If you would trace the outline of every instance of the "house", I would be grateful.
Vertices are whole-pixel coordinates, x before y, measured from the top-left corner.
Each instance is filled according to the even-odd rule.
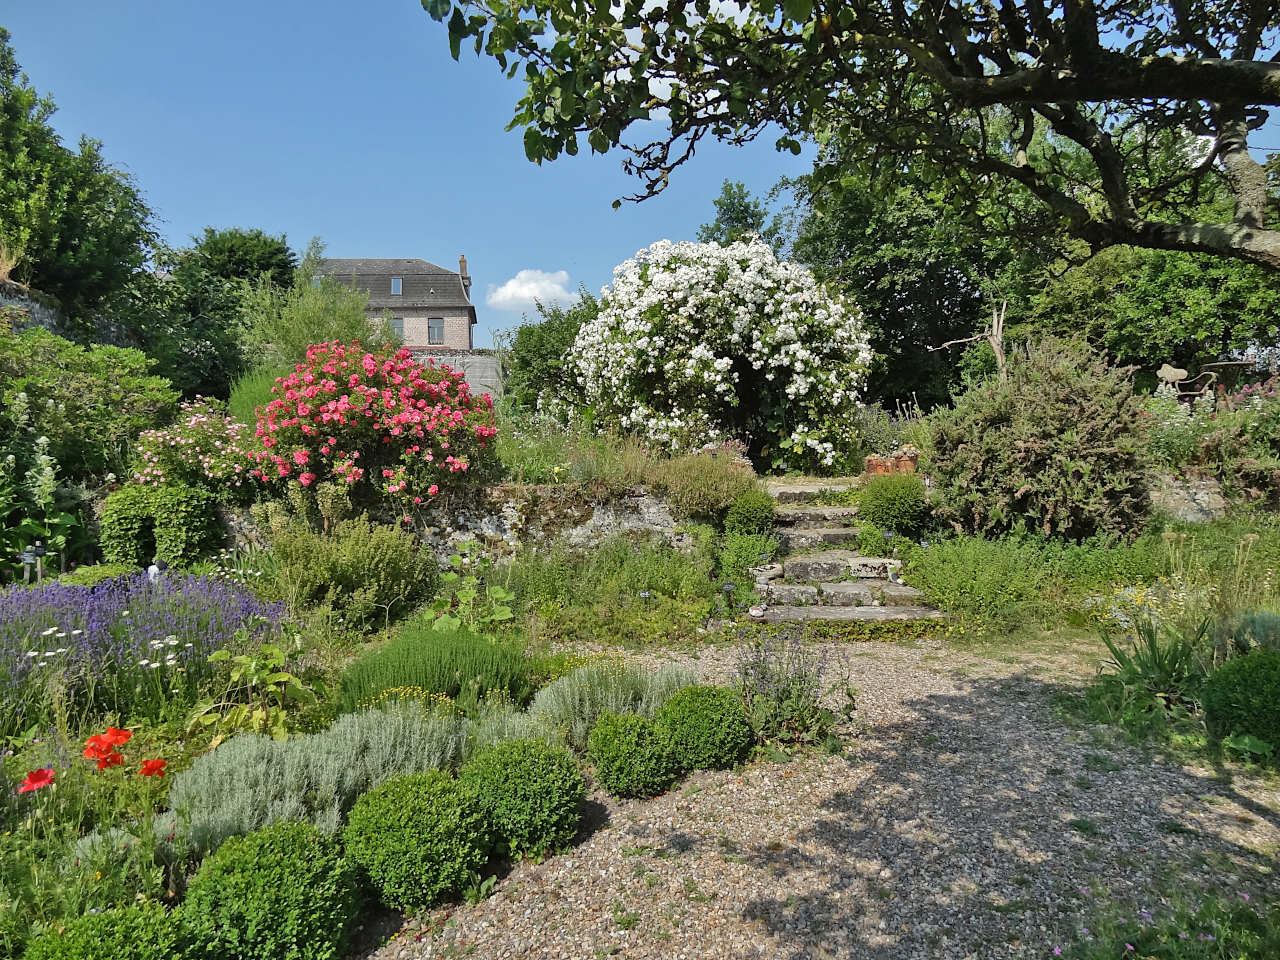
[[[322,259],[318,272],[369,294],[367,312],[371,318],[389,314],[392,327],[414,353],[473,349],[473,328],[477,321],[475,308],[469,297],[471,283],[465,256],[461,256],[457,273],[420,259]]]

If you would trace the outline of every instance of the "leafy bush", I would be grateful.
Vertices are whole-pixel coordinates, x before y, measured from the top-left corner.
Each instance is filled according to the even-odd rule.
[[[168,427],[143,432],[137,439],[137,461],[133,479],[136,484],[147,486],[177,484],[185,487],[207,489],[226,499],[249,500],[259,485],[250,472],[254,469],[252,428],[227,415],[225,405],[215,400],[200,398],[181,405],[176,421]]]
[[[526,703],[536,689],[531,678],[531,663],[517,647],[465,632],[437,632],[420,625],[409,625],[384,646],[360,657],[343,673],[340,684],[342,710],[350,711],[368,703],[384,691],[396,687],[416,687],[428,693],[442,694],[468,707],[476,705],[490,692],[501,691],[518,704]]]
[[[439,570],[431,550],[410,532],[392,526],[376,524],[364,517],[340,521],[328,536],[316,532],[297,520],[274,522],[270,532],[272,553],[278,565],[274,584],[291,607],[326,606],[341,614],[349,625],[358,628],[391,623],[434,594],[439,584]]]
[[[759,534],[725,534],[718,558],[718,575],[723,584],[734,583],[734,602],[746,602],[754,593],[754,578],[750,570],[770,561],[778,551],[780,541],[770,536]]]
[[[906,564],[907,580],[924,593],[924,598],[964,624],[973,625],[987,624],[1010,615],[1024,605],[1034,604],[1039,600],[1049,573],[1040,561],[1040,554],[1035,545],[1011,540],[987,540],[980,537],[961,536],[931,543],[927,548],[911,552]]]
[[[221,535],[216,512],[214,495],[206,490],[175,484],[157,486],[128,485],[107,496],[100,522],[100,540],[105,562],[146,566],[154,559],[176,566],[188,565],[217,543]]]
[[[829,662],[827,653],[818,654],[806,647],[800,633],[786,632],[777,636],[765,631],[743,649],[738,665],[738,687],[750,723],[758,739],[784,742],[821,743],[829,736],[836,720],[834,712],[820,702],[826,690]],[[853,690],[846,686],[846,707],[853,709]]]
[[[673,743],[666,731],[647,717],[638,715],[606,713],[598,718],[588,737],[587,755],[595,770],[595,775],[610,793],[620,797],[650,797],[663,793],[674,784],[682,772]]]
[[[756,479],[750,470],[725,456],[711,453],[703,453],[677,457],[659,462],[654,471],[655,484],[663,491],[676,519],[705,521],[719,527],[729,509],[737,499],[749,491],[756,490]]]
[[[583,322],[572,351],[585,395],[601,426],[633,431],[668,450],[686,451],[727,438],[748,442],[753,460],[779,468],[831,467],[855,437],[851,416],[871,358],[860,311],[830,296],[803,267],[779,263],[768,245],[756,240],[728,245],[658,242],[617,268],[613,287],[602,294],[597,315]],[[742,318],[767,316],[771,319],[747,332]]]
[[[724,524],[724,533],[729,534],[767,535],[773,532],[775,524],[776,501],[769,493],[760,489],[752,489],[744,492],[737,497],[730,506],[726,514]]]
[[[879,527],[909,538],[914,538],[920,533],[927,519],[928,509],[923,479],[918,474],[891,474],[871,476],[860,491],[858,497],[858,515]]]
[[[137,567],[125,564],[100,563],[84,565],[58,577],[58,582],[65,586],[93,587],[107,580],[129,575],[139,572]]]
[[[179,948],[179,919],[159,904],[149,903],[114,908],[69,919],[59,931],[46,933],[32,940],[23,955],[24,960],[165,960],[184,955]]]
[[[425,365],[414,360],[408,350],[365,352],[355,340],[349,345],[333,341],[308,347],[304,361],[277,383],[275,398],[260,411],[256,433],[261,439],[258,476],[283,485],[295,482],[306,490],[326,480],[349,485],[354,502],[387,510],[398,516],[423,513],[436,496],[480,483],[498,472],[493,440],[497,433],[488,394],[473,395],[461,372],[431,360]]]
[[[538,302],[535,306],[541,320],[522,323],[510,337],[504,372],[504,395],[525,407],[541,410],[578,407],[581,403],[581,388],[577,381],[577,371],[570,355],[581,325],[597,318],[599,306],[595,298],[582,286],[577,301],[566,307]]]
[[[261,642],[277,636],[284,611],[279,605],[264,602],[242,586],[222,580],[171,573],[152,584],[144,572],[104,581],[90,588],[49,581],[32,588],[0,590],[0,736],[17,735],[35,724],[53,723],[57,707],[72,707],[84,721],[111,713],[121,717],[158,720],[186,710],[211,678],[210,655],[235,643]],[[58,690],[58,703],[53,702],[52,690]]]
[[[190,884],[181,910],[186,943],[183,957],[223,960],[228,957],[262,958],[289,957],[299,960],[341,960],[360,907],[360,887],[357,866],[343,855],[337,840],[304,823],[280,823],[229,841],[203,863]]]
[[[635,713],[649,717],[676,691],[694,683],[693,675],[674,666],[651,670],[629,665],[619,660],[608,660],[581,667],[540,689],[528,710],[535,720],[563,735],[570,746],[581,752],[587,748],[589,734],[599,717],[605,713],[620,714]]]
[[[1247,654],[1229,660],[1207,677],[1202,692],[1202,702],[1209,731],[1215,736],[1221,738],[1237,735],[1256,737],[1274,749],[1280,749],[1280,650],[1260,648]]]
[[[108,471],[124,475],[128,466],[130,445],[139,432],[155,427],[172,416],[179,397],[166,379],[148,375],[150,362],[140,351],[108,346],[80,346],[37,327],[16,335],[0,333],[0,409],[12,408],[20,394],[25,396],[35,433],[50,438],[49,453],[63,466],[68,480],[85,481],[102,478]]]
[[[538,859],[564,848],[576,835],[580,821],[580,807],[585,795],[585,786],[575,758],[564,747],[553,747],[537,740],[514,740],[481,750],[460,769],[459,782],[473,793],[486,818],[495,842],[503,844],[512,857],[530,857]]]
[[[726,687],[692,686],[676,692],[659,710],[656,716],[657,723],[669,736],[679,763],[685,770],[732,768],[745,758],[753,742],[753,735],[740,694]]]
[[[429,907],[474,885],[488,857],[490,842],[484,815],[474,794],[446,773],[434,771],[392,779],[362,796],[354,805],[343,837],[347,853],[362,865],[385,905],[407,910]]]
[[[1134,394],[1129,370],[1112,368],[1083,346],[1051,340],[1010,361],[1005,382],[997,378],[977,383],[958,398],[954,408],[933,414],[933,466],[939,494],[938,516],[964,532],[992,535],[1021,530],[1077,541],[1102,533],[1129,537],[1148,513],[1149,503],[1144,477],[1142,403]]]
[[[340,829],[357,796],[393,777],[435,769],[452,769],[461,762],[469,725],[456,716],[424,713],[407,705],[343,715],[324,732],[291,737],[283,742],[261,735],[238,735],[196,759],[190,768],[174,776],[168,800],[194,852],[215,850],[225,839],[280,821],[305,821],[330,834]]]

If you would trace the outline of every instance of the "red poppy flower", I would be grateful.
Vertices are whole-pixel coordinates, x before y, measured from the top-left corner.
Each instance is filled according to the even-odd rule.
[[[114,747],[122,746],[128,742],[133,735],[132,731],[108,726],[106,733],[102,736]]]
[[[111,767],[123,764],[123,755],[118,752],[110,752],[98,758],[97,759],[97,769],[102,770]]]
[[[30,792],[48,786],[53,783],[55,775],[54,770],[50,768],[28,771],[27,777],[18,788],[19,793]]]
[[[154,776],[165,777],[165,768],[168,762],[163,759],[156,758],[144,761],[140,771],[140,775],[149,777]]]

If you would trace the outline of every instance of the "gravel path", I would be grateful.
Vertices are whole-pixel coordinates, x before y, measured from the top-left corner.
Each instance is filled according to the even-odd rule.
[[[1101,894],[1131,907],[1159,910],[1159,891],[1210,880],[1225,889],[1276,899],[1280,882],[1272,873],[1280,843],[1280,795],[1276,783],[1238,776],[1228,785],[1207,771],[1175,767],[1118,744],[1105,728],[1074,729],[1056,716],[1053,694],[1078,688],[1080,666],[1050,656],[998,661],[920,646],[853,644],[839,647],[857,688],[859,724],[843,757],[808,757],[783,764],[755,764],[738,773],[695,773],[673,792],[651,801],[616,801],[599,792],[592,797],[596,828],[568,854],[515,868],[483,903],[439,911],[413,922],[368,958],[382,960],[471,955],[488,958],[838,958],[888,960],[1045,957],[1074,930]],[[684,659],[708,680],[731,677],[736,653],[719,646]]]

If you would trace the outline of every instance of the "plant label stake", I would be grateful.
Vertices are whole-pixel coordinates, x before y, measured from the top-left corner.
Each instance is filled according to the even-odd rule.
[[[31,579],[31,568],[36,559],[34,548],[26,547],[21,555],[21,561],[24,567],[24,584],[29,584]]]
[[[43,579],[43,559],[47,553],[47,549],[45,545],[42,541],[36,541],[33,550],[36,566],[36,579],[38,584]]]

